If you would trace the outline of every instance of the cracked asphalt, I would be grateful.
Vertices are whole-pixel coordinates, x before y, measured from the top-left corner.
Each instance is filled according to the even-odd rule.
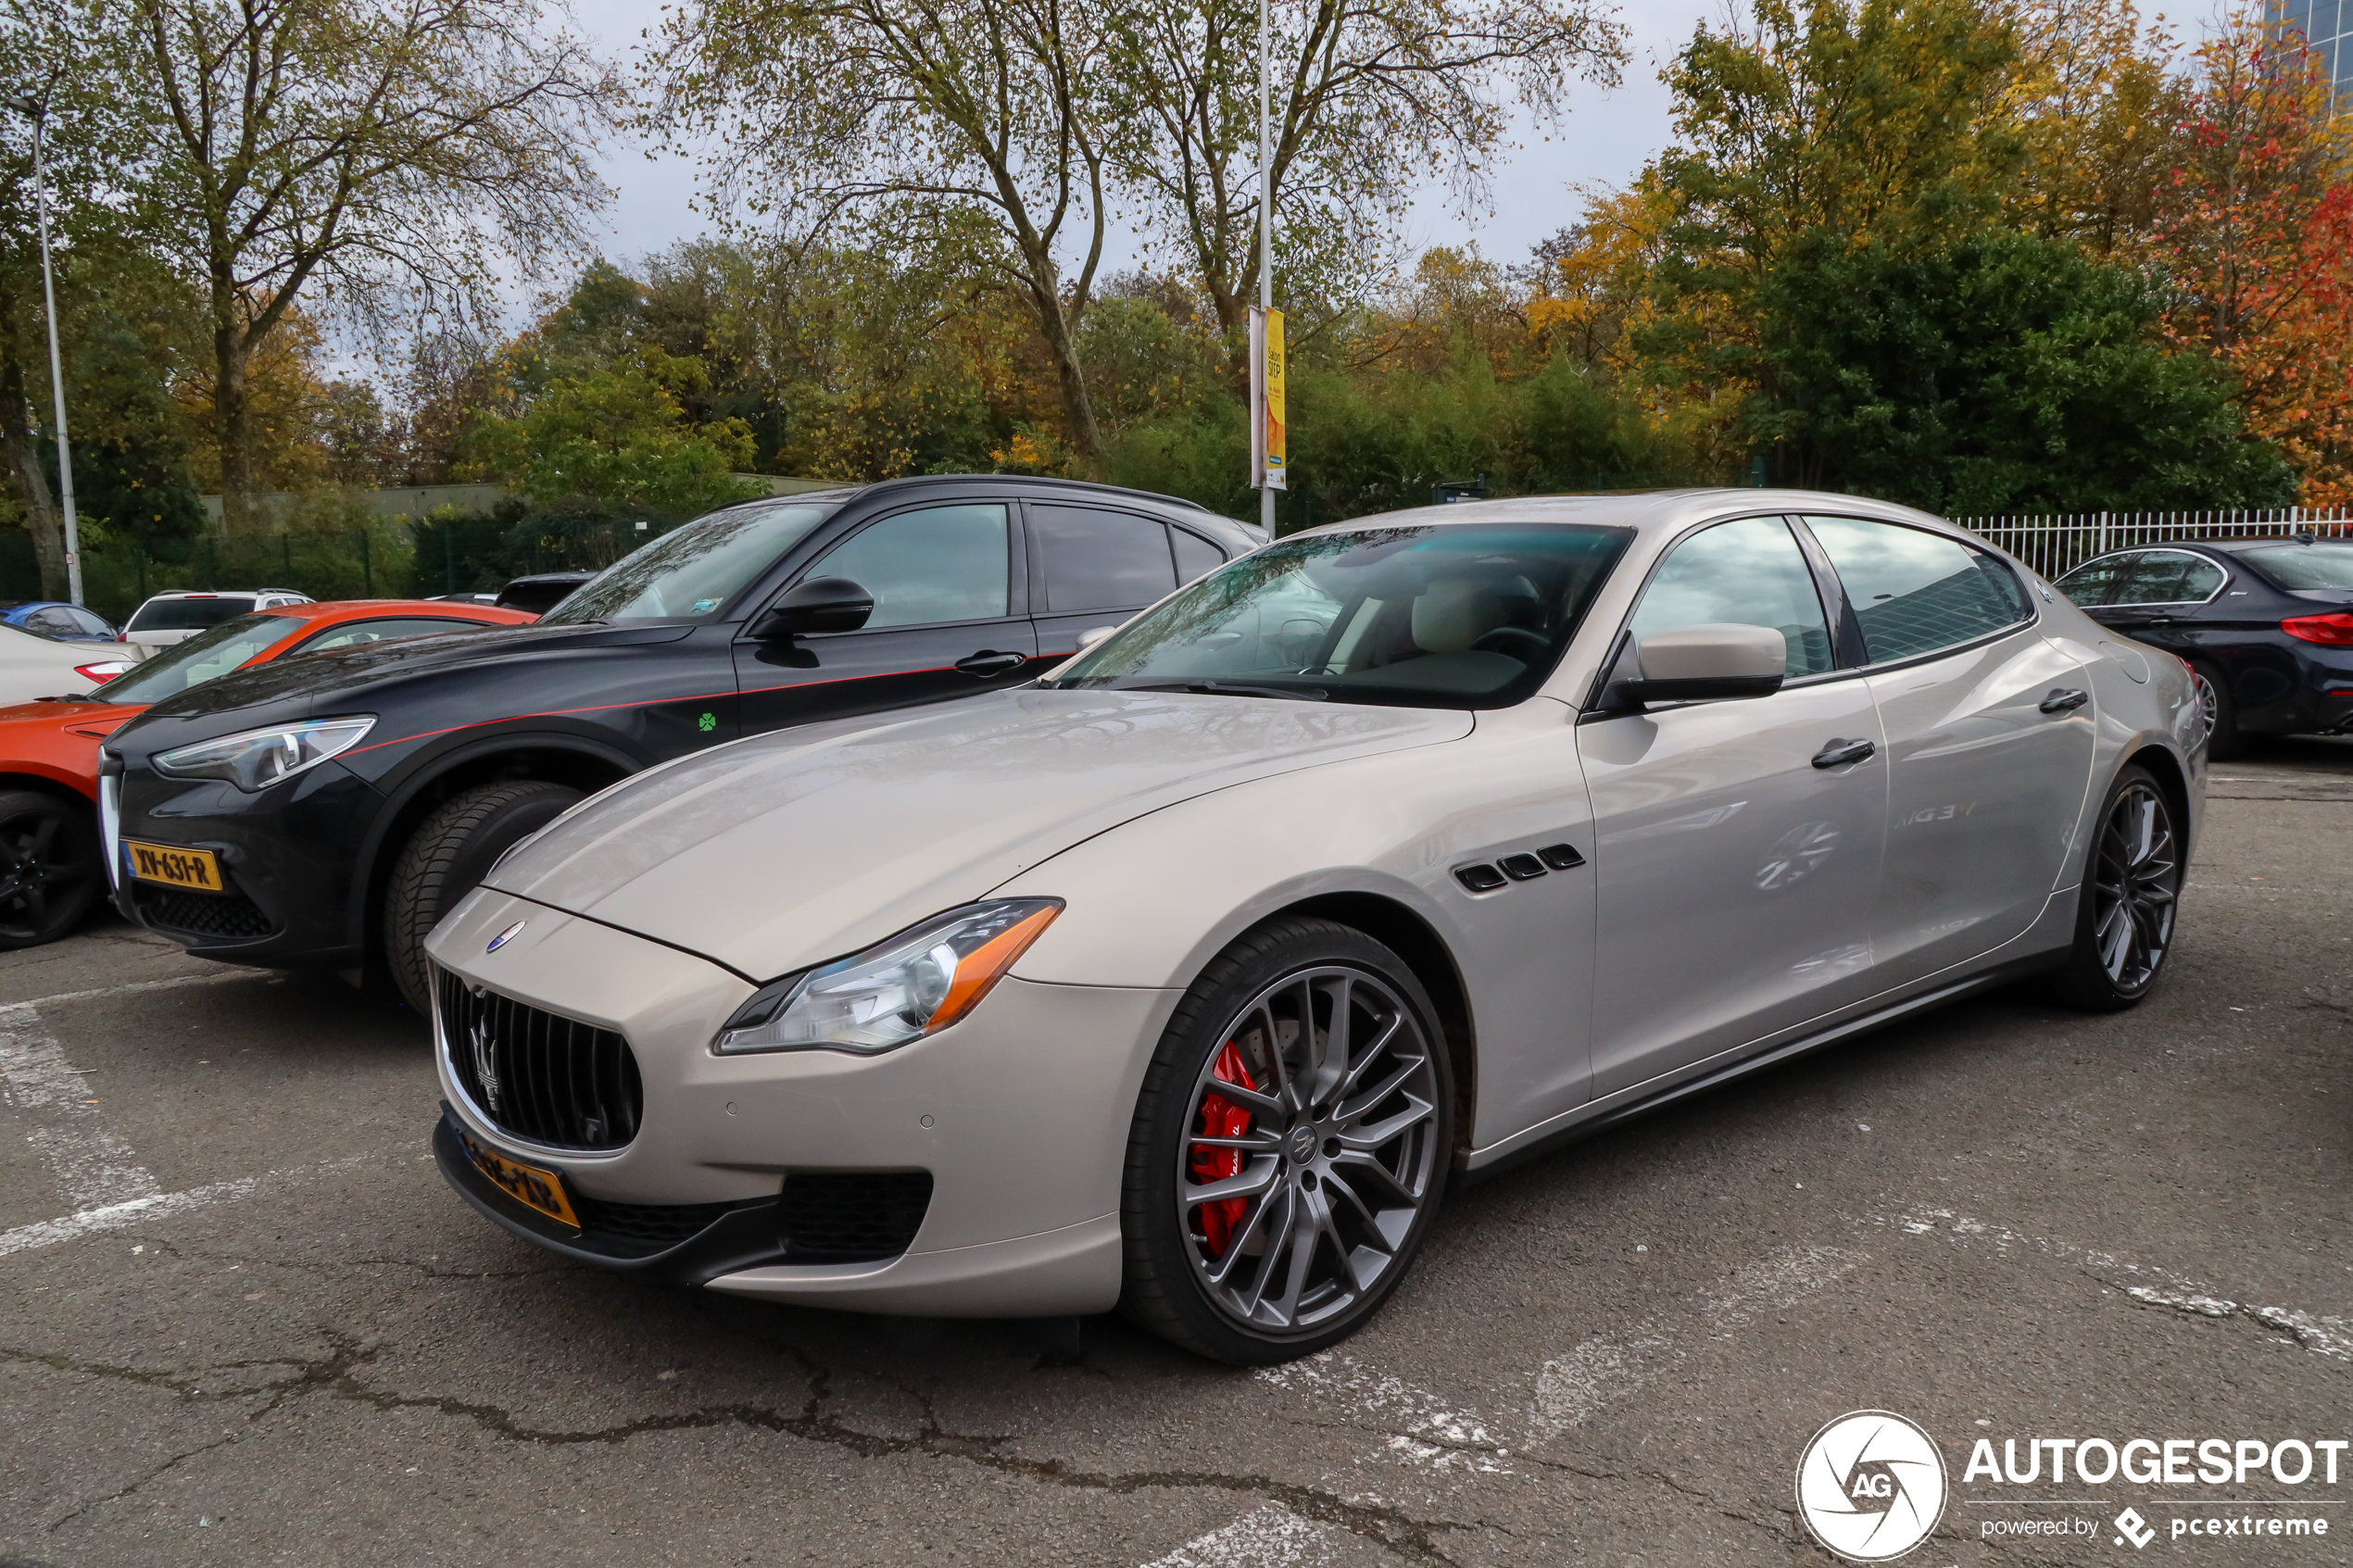
[[[1937,1439],[1952,1483],[1941,1526],[1906,1562],[2038,1564],[2138,1561],[2108,1520],[2129,1502],[2158,1531],[2146,1554],[2225,1563],[2353,1561],[2353,1454],[2339,1483],[2129,1486],[1963,1480],[1978,1436],[2353,1438],[2353,1267],[2347,1195],[2353,1108],[2353,746],[2313,741],[2219,767],[2170,976],[2141,1010],[2094,1019],[2007,992],[1877,1034],[1640,1122],[1453,1197],[1413,1276],[1376,1323],[1332,1356],[1259,1374],[1201,1364],[1110,1319],[1072,1325],[887,1320],[779,1309],[614,1278],[554,1261],[479,1222],[441,1184],[425,1149],[437,1099],[422,1030],[411,1015],[325,981],[225,972],[116,922],[0,962],[0,1564],[780,1563],[1829,1564],[1795,1512],[1794,1467],[1818,1427],[1857,1408],[1900,1411]],[[2172,1520],[2226,1512],[2329,1519],[2328,1537],[2173,1538]],[[1990,1521],[2080,1517],[2096,1536],[1987,1536]]]

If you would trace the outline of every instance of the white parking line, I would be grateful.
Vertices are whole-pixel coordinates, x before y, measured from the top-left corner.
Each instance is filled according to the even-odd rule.
[[[1397,1460],[1435,1470],[1458,1469],[1476,1474],[1512,1474],[1507,1449],[1477,1416],[1450,1407],[1439,1397],[1370,1367],[1341,1351],[1327,1350],[1296,1361],[1258,1370],[1253,1376],[1275,1386],[1312,1394],[1324,1405],[1337,1404],[1365,1426],[1390,1429],[1383,1450]]]
[[[1305,1519],[1272,1503],[1189,1542],[1144,1568],[1316,1568],[1340,1562],[1340,1548],[1348,1537],[1335,1527]]]
[[[26,1135],[70,1205],[82,1210],[154,1196],[161,1189],[124,1140],[106,1127],[88,1076],[65,1059],[57,1040],[10,1030],[0,1034],[0,1098],[21,1112],[31,1127]],[[12,1021],[31,1022],[30,1010],[14,1013]]]
[[[118,985],[57,994],[9,1003],[0,1003],[0,1016],[68,1003],[113,997],[153,991],[242,981],[278,982],[282,977],[261,971],[232,969],[216,973],[198,973],[125,983]]]
[[[1691,1308],[1655,1316],[1622,1332],[1591,1338],[1546,1363],[1538,1379],[1531,1426],[1541,1436],[1553,1436],[1579,1424],[1689,1356],[1693,1339],[1728,1337],[1763,1309],[1786,1307],[1830,1286],[1866,1260],[1863,1254],[1847,1249],[1816,1247],[1780,1248],[1757,1263],[1736,1271],[1723,1285]]]
[[[2353,1361],[2353,1323],[2342,1317],[2314,1314],[2300,1310],[2245,1303],[2222,1297],[2213,1286],[2162,1269],[2131,1262],[2107,1252],[2023,1233],[1941,1208],[1919,1207],[1870,1222],[1914,1236],[1934,1235],[2005,1251],[2016,1248],[2079,1263],[2089,1269],[2133,1276],[2151,1283],[2119,1286],[2125,1295],[2142,1303],[2218,1319],[2243,1315],[2273,1329],[2290,1334],[2309,1351],[2334,1359]]]
[[[269,1188],[379,1160],[378,1156],[355,1156],[220,1182],[181,1191],[143,1197],[0,1232],[0,1256],[37,1248],[256,1195]]]

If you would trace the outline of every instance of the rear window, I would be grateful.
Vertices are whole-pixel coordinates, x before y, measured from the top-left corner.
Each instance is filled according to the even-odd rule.
[[[126,632],[201,630],[213,627],[254,610],[255,601],[251,596],[224,596],[209,597],[152,600],[140,608],[126,627]]]
[[[2289,590],[2353,589],[2353,544],[2317,543],[2312,545],[2271,546],[2239,552],[2239,558],[2252,565],[2282,587]]]
[[[300,623],[287,617],[269,614],[249,614],[220,624],[162,650],[122,675],[104,684],[82,700],[141,704],[158,702],[242,666],[257,654],[297,630]]]

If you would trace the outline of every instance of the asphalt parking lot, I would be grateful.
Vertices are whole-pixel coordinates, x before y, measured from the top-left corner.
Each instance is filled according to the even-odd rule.
[[[1828,1564],[1797,1520],[1792,1479],[1805,1442],[1828,1419],[1862,1407],[1900,1411],[1937,1438],[1952,1474],[1952,1505],[1913,1564],[2115,1562],[2143,1556],[2108,1525],[2128,1502],[2158,1531],[2145,1553],[2221,1563],[2353,1562],[2353,1452],[2339,1483],[2134,1486],[1964,1481],[1976,1436],[2353,1438],[2353,1271],[2347,1194],[2353,1139],[2353,746],[2300,742],[2217,770],[2171,975],[2140,1010],[2092,1019],[2007,993],[1873,1035],[1628,1126],[1455,1197],[1403,1292],[1367,1331],[1330,1356],[1259,1374],[1201,1364],[1111,1319],[1067,1326],[890,1320],[795,1311],[618,1279],[556,1261],[479,1222],[440,1182],[425,1148],[438,1097],[416,1018],[329,982],[222,972],[115,922],[0,965],[0,1564],[1086,1563],[1234,1568],[1263,1563]],[[2174,1537],[2174,1519],[2231,1512],[2328,1519],[2327,1537]],[[1993,1521],[2081,1518],[2097,1533],[2019,1535]]]

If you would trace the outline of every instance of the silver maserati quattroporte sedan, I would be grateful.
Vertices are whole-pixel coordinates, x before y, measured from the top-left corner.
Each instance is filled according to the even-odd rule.
[[[1365,518],[1290,536],[1211,571],[1026,686],[740,741],[642,773],[578,806],[508,855],[430,938],[445,1113],[434,1143],[447,1178],[484,1217],[567,1257],[749,1296],[891,1313],[1045,1316],[1123,1309],[1179,1345],[1236,1362],[1274,1361],[1325,1347],[1365,1322],[1410,1268],[1448,1182],[1980,988],[2032,975],[2088,1008],[2130,1006],[2161,975],[2206,770],[2200,711],[2182,662],[2102,628],[2012,558],[1931,516],[1836,495],[1748,490],[1490,501]]]

